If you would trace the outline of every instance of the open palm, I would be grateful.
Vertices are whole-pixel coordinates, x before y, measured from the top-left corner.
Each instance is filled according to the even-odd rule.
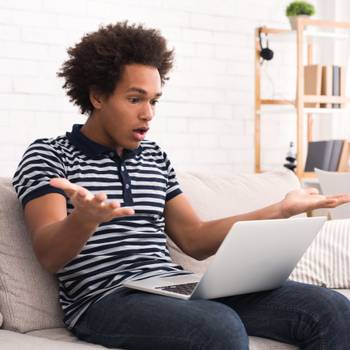
[[[282,202],[282,210],[283,216],[288,217],[302,213],[308,211],[320,208],[333,208],[346,203],[350,202],[350,194],[340,194],[331,196],[327,196],[319,194],[318,190],[314,188],[308,188],[306,189],[299,189],[291,191],[287,194]]]
[[[50,181],[51,186],[62,189],[70,199],[74,207],[75,212],[78,212],[80,217],[86,222],[90,222],[97,224],[108,221],[115,217],[134,215],[134,209],[126,207],[121,207],[119,202],[115,201],[107,201],[107,197],[106,194],[102,193],[93,194],[85,188],[73,183],[66,179],[62,178],[55,178]]]

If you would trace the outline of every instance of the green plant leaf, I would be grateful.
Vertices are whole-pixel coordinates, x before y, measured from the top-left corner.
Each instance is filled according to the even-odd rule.
[[[286,9],[286,14],[288,17],[302,15],[306,15],[311,16],[315,14],[315,9],[313,5],[305,1],[294,1],[288,5]]]

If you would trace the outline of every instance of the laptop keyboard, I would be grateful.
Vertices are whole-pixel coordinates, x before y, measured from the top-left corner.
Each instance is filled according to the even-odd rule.
[[[197,286],[198,282],[193,282],[189,283],[185,283],[183,284],[172,285],[161,287],[156,287],[156,289],[159,289],[176,293],[186,295],[191,295],[196,286]]]

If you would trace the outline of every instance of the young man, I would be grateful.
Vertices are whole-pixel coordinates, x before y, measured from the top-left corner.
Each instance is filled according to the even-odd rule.
[[[186,253],[198,259],[214,254],[233,224],[237,221],[288,217],[318,207],[334,207],[350,200],[349,194],[325,198],[312,189],[291,191],[281,202],[251,213],[205,222],[200,220],[179,188],[174,171],[166,155],[154,142],[146,141],[145,137],[155,113],[155,106],[162,93],[162,88],[173,61],[173,52],[166,49],[166,40],[155,30],[123,23],[102,27],[96,32],[86,35],[82,41],[68,51],[70,56],[58,75],[64,78],[68,96],[88,117],[84,125],[74,125],[72,131],[56,138],[36,140],[26,151],[15,175],[13,183],[24,208],[25,218],[31,234],[34,249],[39,261],[46,270],[57,273],[60,289],[59,296],[65,315],[64,322],[79,338],[106,346],[134,349],[248,349],[247,334],[265,337],[299,345],[303,349],[347,349],[350,342],[350,303],[346,298],[335,292],[314,286],[288,282],[280,288],[271,291],[211,300],[187,301],[130,290],[123,287],[122,282],[128,279],[158,275],[181,270],[170,258],[166,245],[165,231]]]

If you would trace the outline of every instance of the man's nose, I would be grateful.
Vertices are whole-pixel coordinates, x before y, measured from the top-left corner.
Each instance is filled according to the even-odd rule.
[[[146,103],[142,111],[141,116],[142,119],[151,120],[153,119],[155,113],[154,108],[154,106],[150,103]]]

